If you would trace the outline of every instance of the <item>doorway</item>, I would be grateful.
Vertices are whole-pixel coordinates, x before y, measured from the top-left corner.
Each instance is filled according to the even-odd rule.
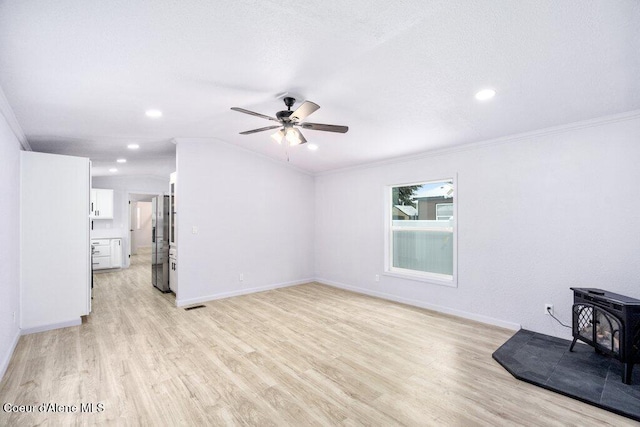
[[[150,253],[152,240],[152,215],[151,198],[156,195],[150,195],[130,194],[130,224],[129,253],[136,256],[140,250]]]
[[[168,210],[168,196],[156,193],[146,193],[130,192],[129,197],[129,267],[147,268],[150,274],[150,284],[153,288],[161,290],[165,294],[167,299],[175,303],[175,290],[169,289],[169,244],[162,237],[169,238],[169,232],[163,228],[165,218],[168,226],[168,212],[158,213],[157,200],[164,201],[165,206]]]

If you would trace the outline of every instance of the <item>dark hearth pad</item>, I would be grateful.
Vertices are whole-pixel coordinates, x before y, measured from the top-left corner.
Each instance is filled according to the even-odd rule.
[[[569,352],[571,341],[562,339],[525,330],[520,330],[497,350],[493,354],[493,358],[516,378],[544,388],[633,419],[640,422],[640,364],[634,367],[631,386],[621,382],[622,364],[613,358],[597,354],[591,346],[576,344],[573,352]]]

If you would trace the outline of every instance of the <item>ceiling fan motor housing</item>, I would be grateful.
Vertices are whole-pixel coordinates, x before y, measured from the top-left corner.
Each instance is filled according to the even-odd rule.
[[[291,108],[294,104],[295,102],[295,98],[291,97],[284,97],[283,100],[288,109],[289,110],[286,110],[280,111],[276,113],[276,118],[279,120],[287,122],[289,118],[292,113]]]
[[[276,118],[279,120],[283,121],[288,121],[289,119],[289,117],[293,112],[289,110],[284,110],[276,113]]]

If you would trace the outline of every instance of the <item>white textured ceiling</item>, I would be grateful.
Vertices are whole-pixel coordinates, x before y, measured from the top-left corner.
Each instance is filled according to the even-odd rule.
[[[96,175],[102,175],[118,156],[129,158],[118,174],[166,174],[173,169],[175,149],[171,138],[210,137],[213,143],[224,141],[285,161],[284,149],[269,138],[270,132],[241,136],[237,132],[270,125],[268,121],[231,111],[232,105],[271,115],[284,108],[280,94],[287,92],[322,106],[308,121],[350,126],[347,135],[304,130],[306,138],[320,147],[315,153],[302,146],[289,149],[290,164],[314,173],[639,109],[640,101],[640,2],[636,0],[484,0],[403,1],[371,0],[286,1],[282,0],[191,1],[0,0],[0,83],[31,146],[37,151],[87,156],[93,159]],[[492,101],[482,103],[473,99],[475,91],[492,86],[498,93]],[[152,121],[143,114],[149,107],[163,110],[164,117]],[[128,142],[138,142],[142,148],[134,154],[124,147]]]

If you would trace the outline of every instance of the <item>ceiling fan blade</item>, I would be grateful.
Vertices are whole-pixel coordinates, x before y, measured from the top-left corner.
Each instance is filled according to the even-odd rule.
[[[231,107],[231,110],[259,117],[269,120],[278,121],[280,121],[274,117],[269,116],[259,113],[237,107]]]
[[[348,126],[334,125],[314,123],[305,122],[297,125],[305,129],[334,132],[341,133],[346,133],[348,130]]]
[[[264,131],[282,127],[280,126],[282,125],[274,125],[272,126],[271,126],[255,129],[242,132],[239,133],[242,135],[246,135]]]
[[[308,116],[320,108],[320,106],[310,101],[306,101],[296,109],[290,116],[290,120],[295,121],[299,121],[303,120]]]

